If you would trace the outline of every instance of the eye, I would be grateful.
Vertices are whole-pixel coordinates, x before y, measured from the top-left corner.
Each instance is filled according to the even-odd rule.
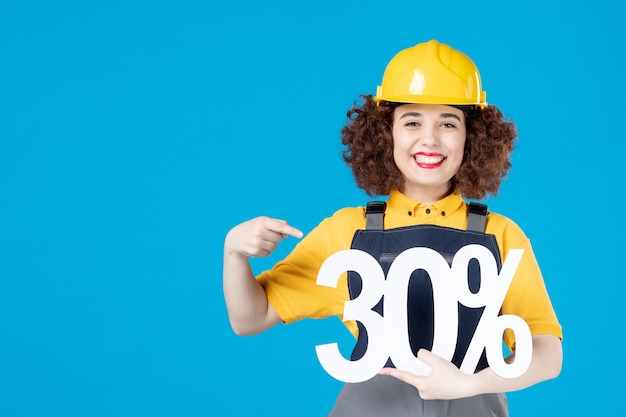
[[[443,122],[441,125],[442,127],[450,129],[452,128],[456,128],[456,124],[455,124],[451,122]]]
[[[419,127],[420,125],[420,123],[416,121],[407,121],[404,126],[409,127]]]

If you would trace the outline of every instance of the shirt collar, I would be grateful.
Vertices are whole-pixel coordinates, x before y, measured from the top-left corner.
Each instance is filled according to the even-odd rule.
[[[403,212],[408,212],[417,213],[428,208],[433,209],[437,212],[451,214],[463,206],[465,202],[464,201],[461,194],[457,193],[452,193],[440,200],[430,205],[428,205],[412,199],[396,189],[395,189],[390,192],[387,204],[388,209],[393,210],[399,210]]]

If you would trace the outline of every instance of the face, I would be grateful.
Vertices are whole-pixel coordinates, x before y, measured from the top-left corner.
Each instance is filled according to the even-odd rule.
[[[450,191],[452,179],[461,165],[466,137],[465,116],[463,112],[456,108],[444,105],[418,104],[406,104],[395,108],[393,116],[393,125],[394,161],[404,177],[404,183],[401,191],[406,195],[423,203],[430,204],[446,196]]]

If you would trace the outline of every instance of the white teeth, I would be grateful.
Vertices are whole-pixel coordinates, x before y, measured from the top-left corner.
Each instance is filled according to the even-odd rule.
[[[420,154],[416,154],[412,156],[416,162],[424,164],[436,164],[441,162],[445,158],[442,156],[428,156]]]

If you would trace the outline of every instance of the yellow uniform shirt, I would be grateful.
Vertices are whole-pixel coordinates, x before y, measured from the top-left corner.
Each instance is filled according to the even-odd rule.
[[[341,250],[349,249],[356,229],[365,229],[364,207],[343,208],[325,219],[296,245],[294,249],[286,258],[275,265],[273,269],[261,273],[257,278],[264,288],[270,303],[284,322],[289,323],[305,318],[325,318],[331,316],[342,318],[345,301],[349,300],[346,275],[340,279],[336,289],[316,285],[317,275],[321,265],[329,256]],[[562,338],[562,330],[550,300],[529,240],[518,226],[506,217],[493,213],[488,213],[485,233],[495,235],[504,262],[509,249],[523,249],[524,253],[502,306],[501,314],[512,314],[522,317],[529,326],[532,334],[550,334]],[[424,205],[395,190],[390,193],[384,219],[384,228],[388,229],[421,224],[429,224],[465,230],[467,223],[467,204],[459,194],[452,194],[431,205]],[[513,335],[508,331],[505,335],[505,342],[510,347],[514,345]],[[355,322],[345,322],[353,335],[358,336]]]

